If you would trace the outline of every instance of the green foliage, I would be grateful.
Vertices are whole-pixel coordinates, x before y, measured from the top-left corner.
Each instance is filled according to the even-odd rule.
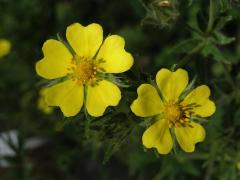
[[[180,15],[178,9],[178,0],[166,1],[166,6],[165,3],[163,1],[159,0],[154,0],[149,3],[145,4],[146,3],[142,2],[143,6],[146,10],[146,16],[143,20],[142,23],[144,23],[160,27],[161,28],[171,27],[175,22],[179,16]]]
[[[240,169],[238,165],[240,161],[240,57],[240,0],[199,1],[189,0],[185,1],[169,0],[169,5],[160,5],[161,0],[123,0],[119,1],[103,0],[64,0],[56,1],[18,0],[14,1],[0,0],[0,38],[8,38],[12,43],[12,52],[0,61],[0,111],[1,133],[14,129],[18,131],[17,144],[8,139],[7,143],[14,152],[16,156],[0,157],[0,173],[1,179],[87,179],[158,179],[205,179],[236,180],[240,178]],[[52,81],[44,81],[37,77],[35,70],[35,63],[42,57],[41,48],[44,41],[50,38],[65,40],[65,28],[74,21],[86,25],[92,22],[97,22],[102,25],[106,36],[110,34],[120,34],[125,38],[127,50],[133,54],[135,61],[134,67],[127,73],[107,77],[120,86],[122,91],[122,99],[119,106],[107,109],[103,117],[95,118],[91,117],[83,111],[75,117],[65,119],[59,109],[55,109],[53,114],[47,115],[38,110],[36,102],[39,96],[39,88],[46,86],[50,86],[62,80]],[[196,146],[196,150],[193,154],[184,153],[176,146],[176,152],[166,156],[158,155],[153,150],[145,149],[142,144],[141,137],[145,129],[154,121],[154,117],[147,119],[137,117],[130,111],[129,106],[136,97],[136,89],[141,83],[151,82],[158,70],[163,67],[171,69],[183,68],[189,71],[190,79],[194,79],[188,89],[206,83],[211,89],[211,97],[217,105],[217,110],[213,117],[207,120],[206,127],[207,136],[204,142]],[[46,140],[42,145],[32,149],[25,148],[30,138],[41,138]],[[1,160],[7,160],[9,167],[1,167]]]

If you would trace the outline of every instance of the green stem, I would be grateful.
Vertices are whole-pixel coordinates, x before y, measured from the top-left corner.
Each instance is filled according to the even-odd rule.
[[[213,0],[210,0],[209,11],[209,19],[206,33],[208,34],[212,31],[214,20],[214,9]]]
[[[170,128],[170,132],[172,137],[173,137],[173,153],[176,154],[177,154],[177,145],[176,140],[175,133],[173,128]]]
[[[88,114],[86,107],[87,93],[87,88],[89,87],[85,86],[84,87],[84,112],[86,120],[85,127],[85,134],[86,138],[90,138],[89,137],[90,126],[91,120]]]

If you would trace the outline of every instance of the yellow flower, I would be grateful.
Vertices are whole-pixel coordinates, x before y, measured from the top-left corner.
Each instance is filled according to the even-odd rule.
[[[146,148],[156,148],[160,154],[167,154],[172,150],[173,144],[172,134],[170,133],[170,129],[172,129],[181,148],[186,152],[193,152],[195,148],[195,144],[204,140],[205,138],[205,130],[201,125],[193,121],[192,118],[197,117],[210,117],[215,111],[215,104],[210,99],[209,101],[210,91],[207,85],[202,85],[193,90],[183,99],[179,98],[188,84],[188,73],[182,69],[172,72],[166,69],[161,69],[156,76],[156,80],[158,90],[155,87],[149,84],[142,84],[138,89],[138,98],[131,104],[131,109],[137,116],[144,117],[158,115],[158,120],[145,131],[142,138],[143,143]],[[162,98],[158,95],[158,91],[162,93]]]
[[[45,42],[42,49],[43,50],[44,58],[37,62],[36,67],[37,74],[46,79],[53,79],[65,77],[66,80],[47,89],[46,92],[46,101],[49,106],[59,106],[66,117],[73,116],[80,112],[83,104],[84,103],[89,114],[96,117],[102,115],[108,106],[117,106],[121,98],[121,92],[117,86],[108,80],[104,79],[104,75],[108,73],[121,73],[130,69],[133,64],[133,56],[124,50],[125,42],[123,38],[117,35],[109,35],[103,42],[103,32],[102,27],[98,24],[93,23],[85,27],[78,23],[74,23],[67,28],[66,35],[67,40],[74,52],[74,54],[71,53],[62,42],[51,39]]]
[[[162,7],[169,7],[171,4],[169,0],[160,0],[158,3],[159,6]]]
[[[5,39],[0,39],[0,58],[1,58],[7,55],[7,53],[8,55],[11,49],[11,45],[10,41],[9,41]]]
[[[40,95],[38,99],[37,104],[38,109],[42,111],[43,113],[47,114],[51,114],[53,111],[53,107],[48,106],[46,102],[44,97],[45,97],[46,90],[44,87],[42,90],[41,88],[39,95]]]

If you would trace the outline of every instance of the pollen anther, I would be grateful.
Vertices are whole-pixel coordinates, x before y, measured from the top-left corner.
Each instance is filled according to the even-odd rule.
[[[84,85],[90,82],[90,85],[94,84],[94,80],[97,74],[97,68],[92,59],[89,59],[77,56],[76,54],[71,61],[71,66],[66,69],[69,71],[69,75],[72,80],[77,82],[80,85]]]
[[[176,127],[184,127],[189,124],[190,120],[191,117],[193,113],[193,112],[189,110],[193,108],[192,107],[186,106],[181,105],[180,103],[173,102],[169,102],[165,104],[165,107],[163,113],[164,113],[164,117],[167,121],[168,119],[169,128]]]

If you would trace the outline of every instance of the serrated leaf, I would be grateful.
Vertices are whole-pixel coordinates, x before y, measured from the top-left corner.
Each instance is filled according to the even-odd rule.
[[[126,88],[131,87],[130,81],[126,78],[124,77],[119,76],[121,75],[117,76],[112,74],[108,74],[105,78],[112,82],[113,82],[120,87],[122,87]]]
[[[71,123],[77,122],[81,122],[84,117],[84,113],[80,113],[75,116],[73,117],[64,117],[60,120],[57,121],[55,125],[55,130],[58,131],[62,131],[65,127],[66,126]]]
[[[219,21],[217,23],[215,27],[215,30],[220,30],[229,22],[233,19],[231,15],[226,16],[222,17],[221,17]]]
[[[197,3],[196,4],[192,4],[191,9],[189,11],[189,18],[188,25],[195,29],[199,31],[201,31],[201,29],[200,29],[198,21],[197,16],[201,9],[200,8]]]
[[[226,45],[231,43],[237,39],[234,37],[228,37],[222,33],[218,31],[215,31],[214,34],[215,39],[216,43],[217,44],[222,45]]]
[[[107,149],[104,155],[103,164],[105,164],[112,156],[112,155],[118,151],[123,143],[126,139],[129,134],[130,134],[131,130],[130,128],[128,129],[127,129],[123,131],[117,136],[110,140],[109,145],[108,143]]]
[[[229,61],[217,47],[211,43],[207,43],[209,44],[206,44],[204,48],[203,48],[201,52],[204,57],[212,56],[214,60],[222,62],[229,63]]]

